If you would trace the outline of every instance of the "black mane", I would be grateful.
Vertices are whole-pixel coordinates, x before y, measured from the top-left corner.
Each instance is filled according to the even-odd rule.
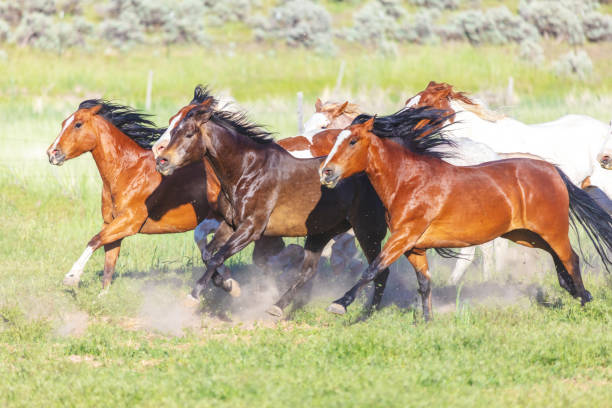
[[[272,133],[268,132],[261,126],[249,120],[245,112],[233,112],[225,110],[216,110],[218,102],[211,94],[208,88],[202,85],[197,85],[194,91],[194,96],[189,105],[195,105],[200,104],[211,98],[212,100],[211,106],[214,110],[210,120],[215,123],[229,130],[233,130],[248,137],[255,142],[262,144],[273,143]],[[191,115],[187,114],[183,120],[187,119]]]
[[[154,122],[148,119],[151,115],[145,114],[131,107],[114,103],[100,99],[92,99],[81,102],[78,109],[86,109],[101,105],[101,108],[97,114],[103,117],[143,148],[150,150],[152,146],[161,136],[165,130],[164,128],[157,128]]]
[[[446,110],[435,109],[430,107],[422,107],[418,108],[406,108],[387,116],[375,117],[372,132],[377,136],[383,138],[392,138],[410,150],[415,153],[438,158],[445,158],[452,157],[453,153],[437,149],[437,148],[446,146],[455,148],[456,144],[451,140],[445,138],[443,131],[445,127],[444,122],[452,118],[453,114],[449,115]],[[361,124],[372,118],[372,115],[362,114],[353,119],[352,124]],[[414,128],[423,120],[427,120],[429,122],[418,129]]]

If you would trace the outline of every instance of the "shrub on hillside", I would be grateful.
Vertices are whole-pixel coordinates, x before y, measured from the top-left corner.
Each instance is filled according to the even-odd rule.
[[[560,75],[575,76],[583,80],[592,74],[593,66],[591,59],[585,51],[581,50],[577,52],[571,51],[563,56],[554,64],[554,68],[557,74]]]
[[[55,0],[17,0],[16,2],[21,10],[28,13],[39,13],[48,15],[52,15],[56,13],[56,7]]]
[[[526,20],[535,25],[541,35],[565,39],[571,44],[580,44],[584,42],[584,34],[579,16],[591,8],[588,0],[584,2],[576,0],[568,0],[554,1],[550,0],[542,1],[531,1],[522,0],[519,7],[519,14]]]
[[[205,9],[200,4],[193,0],[189,1],[184,1],[175,5],[171,14],[171,18],[167,19],[163,27],[163,35],[165,45],[171,44],[188,43],[202,44],[206,43],[207,39],[203,22],[203,17]]]
[[[21,20],[22,16],[22,11],[17,4],[10,2],[2,2],[0,5],[0,19],[8,23],[9,25],[14,26],[18,24]]]
[[[30,14],[23,15],[20,24],[16,27],[14,35],[16,44],[23,46],[31,46],[43,49],[55,49],[57,42],[53,32],[53,22],[52,18],[45,14],[41,13],[30,13]]]
[[[257,0],[204,0],[204,5],[206,8],[206,14],[208,18],[208,22],[215,25],[220,25],[227,22],[236,21],[246,21],[249,16],[251,15],[253,7],[257,6],[261,3]]]
[[[604,41],[608,41],[612,40],[612,16],[603,14],[596,12],[588,12],[585,16],[582,22],[584,34],[588,40],[593,42]]]
[[[500,44],[506,44],[512,42],[520,43],[522,41],[529,39],[538,39],[538,32],[533,26],[512,13],[504,6],[496,8],[490,9],[485,13],[475,10],[471,10],[459,13],[453,17],[450,25],[458,28],[455,30],[448,29],[448,32],[453,33],[460,31],[469,42],[476,45],[485,43]]]
[[[416,31],[412,25],[401,25],[401,19],[408,13],[396,2],[391,2],[384,0],[376,0],[368,3],[358,10],[353,16],[353,26],[345,30],[343,34],[347,40],[361,43],[374,45],[378,47],[384,46],[388,49],[391,49],[386,42],[395,40],[412,41],[416,40]]]
[[[129,10],[130,11],[122,11],[117,17],[108,19],[102,22],[99,27],[100,33],[103,38],[117,48],[122,49],[126,49],[138,43],[142,43],[144,40],[144,31],[139,19],[133,11]]]
[[[74,15],[82,15],[83,11],[82,6],[84,2],[83,0],[58,0],[57,5],[56,4],[57,9],[65,14]]]
[[[324,7],[307,0],[290,0],[276,7],[272,10],[268,19],[259,26],[255,37],[262,38],[282,38],[289,46],[303,46],[307,48],[323,49],[331,44],[331,17]]]
[[[520,59],[533,64],[538,65],[544,62],[544,54],[543,49],[539,42],[533,39],[527,39],[520,43],[519,52],[519,57]]]
[[[418,6],[430,8],[445,9],[457,9],[460,4],[460,0],[411,0],[412,3]]]

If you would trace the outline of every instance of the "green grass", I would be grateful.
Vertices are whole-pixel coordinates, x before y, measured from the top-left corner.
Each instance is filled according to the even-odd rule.
[[[207,49],[138,49],[129,54],[106,55],[98,50],[71,51],[62,57],[15,48],[7,49],[8,59],[0,64],[0,372],[0,406],[482,406],[607,406],[612,398],[611,346],[612,342],[612,282],[607,275],[586,274],[585,283],[596,299],[584,309],[559,288],[553,272],[543,267],[531,276],[519,265],[494,281],[509,291],[519,283],[537,287],[545,301],[536,302],[533,295],[494,306],[464,293],[479,286],[478,274],[472,269],[456,306],[435,304],[436,320],[424,325],[413,308],[390,306],[362,322],[362,297],[344,318],[325,314],[324,306],[341,292],[324,296],[277,325],[264,322],[225,323],[204,313],[195,315],[196,323],[182,334],[143,324],[143,310],[158,301],[169,309],[180,306],[202,266],[190,233],[159,236],[136,236],[125,239],[110,293],[98,298],[104,254],[93,254],[78,289],[63,288],[61,279],[101,225],[99,176],[89,154],[55,168],[47,164],[44,152],[60,130],[60,124],[85,98],[100,96],[143,108],[147,70],[155,70],[152,112],[160,125],[189,100],[195,83],[210,83],[215,90],[230,93],[249,110],[251,116],[286,137],[296,130],[295,92],[304,91],[307,117],[318,95],[355,100],[372,112],[392,112],[432,79],[447,81],[462,89],[494,99],[504,92],[509,76],[514,76],[518,103],[503,110],[526,122],[546,121],[567,113],[584,113],[608,121],[612,81],[606,70],[611,61],[609,45],[587,47],[595,62],[595,75],[586,82],[554,76],[549,66],[533,67],[517,61],[515,47],[402,47],[398,58],[384,58],[367,49],[344,48],[336,58],[319,57],[297,50],[249,49],[238,43],[233,54],[219,44]],[[250,248],[231,259],[229,265],[238,271],[250,262]],[[448,269],[435,267],[434,286],[452,292],[456,289],[445,287]],[[346,61],[345,77],[337,94],[332,93],[341,61]],[[546,49],[549,60],[566,51],[563,45],[550,43]],[[240,38],[242,28],[237,24],[231,33]]]

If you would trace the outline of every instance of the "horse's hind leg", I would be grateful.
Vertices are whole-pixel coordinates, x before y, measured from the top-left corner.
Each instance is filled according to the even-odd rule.
[[[528,230],[514,230],[502,236],[521,245],[545,250],[552,256],[556,269],[560,286],[566,290],[574,297],[580,297],[583,305],[592,299],[591,295],[584,287],[581,275],[578,256],[573,250],[567,236],[563,236],[558,238],[546,238]]]
[[[424,320],[427,321],[431,320],[432,314],[431,279],[428,268],[428,262],[424,251],[418,251],[416,250],[405,254],[415,271],[418,283],[418,291],[421,296]]]
[[[460,281],[468,267],[473,261],[475,254],[476,246],[471,246],[469,247],[461,248],[459,251],[459,256],[456,262],[453,270],[449,279],[449,283],[455,285]]]
[[[274,305],[267,309],[267,313],[282,318],[283,310],[293,299],[297,291],[314,276],[317,271],[319,259],[325,246],[333,237],[339,233],[338,231],[331,231],[333,232],[312,236],[308,236],[305,245],[305,255],[300,272],[296,280]],[[349,228],[347,227],[342,232],[344,232]]]

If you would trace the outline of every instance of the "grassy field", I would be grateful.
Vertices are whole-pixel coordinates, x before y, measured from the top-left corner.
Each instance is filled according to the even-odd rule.
[[[436,320],[423,325],[414,306],[415,283],[408,279],[400,289],[391,287],[385,309],[364,320],[362,314],[363,297],[344,318],[325,314],[325,305],[347,287],[344,281],[335,282],[332,290],[319,290],[316,300],[278,324],[246,312],[268,305],[275,294],[264,291],[245,270],[250,261],[250,248],[228,262],[247,283],[241,301],[218,300],[230,310],[231,323],[209,312],[219,308],[212,299],[195,311],[183,302],[193,280],[203,269],[190,233],[167,236],[138,236],[125,239],[111,291],[104,296],[98,296],[104,254],[96,253],[87,266],[79,289],[66,289],[60,281],[100,226],[100,180],[89,154],[55,168],[47,163],[44,151],[60,130],[60,124],[84,98],[103,97],[143,108],[148,69],[154,70],[152,113],[159,125],[189,100],[194,84],[207,83],[220,93],[232,95],[257,120],[285,137],[296,132],[295,93],[304,91],[307,117],[316,97],[356,100],[370,112],[392,112],[431,80],[446,81],[488,99],[497,108],[527,122],[545,121],[567,113],[585,113],[608,122],[612,104],[611,45],[586,47],[595,63],[595,74],[586,82],[554,76],[549,65],[534,67],[518,61],[515,47],[403,47],[398,58],[384,59],[365,49],[346,50],[332,60],[299,51],[213,47],[207,51],[181,48],[166,50],[138,49],[128,54],[71,51],[62,57],[10,48],[0,66],[0,405],[5,406],[467,406],[608,406],[612,398],[612,282],[607,274],[586,266],[585,283],[596,299],[584,309],[559,288],[549,263],[514,264],[488,284],[481,283],[478,265],[469,271],[464,287],[447,287],[448,267],[442,263],[434,271]],[[516,100],[510,105],[502,101],[509,76],[514,77]],[[550,43],[546,50],[549,60],[566,51],[563,45]],[[334,90],[341,61],[347,64],[340,88]],[[318,289],[328,285],[320,278]]]

